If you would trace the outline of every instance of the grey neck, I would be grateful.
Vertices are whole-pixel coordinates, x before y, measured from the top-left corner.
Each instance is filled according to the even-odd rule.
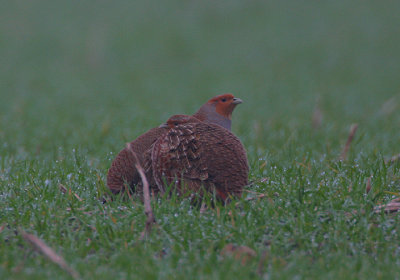
[[[230,131],[231,131],[231,120],[217,113],[214,105],[207,105],[209,104],[202,106],[199,110],[195,115],[206,116],[206,118],[202,118],[204,122],[210,123],[217,124],[221,126]]]

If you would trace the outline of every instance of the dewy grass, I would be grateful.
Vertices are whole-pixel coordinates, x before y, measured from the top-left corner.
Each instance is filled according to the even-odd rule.
[[[7,1],[0,10],[0,31],[2,60],[0,69],[0,279],[71,279],[70,275],[46,258],[22,238],[20,230],[35,235],[48,245],[85,279],[243,279],[286,278],[362,279],[366,278],[395,279],[400,277],[399,260],[400,223],[398,214],[374,213],[374,207],[400,196],[400,161],[384,162],[400,152],[399,107],[400,30],[398,26],[399,2],[386,3],[337,1],[328,3],[267,2],[259,1],[218,4],[212,1],[157,3],[112,1],[93,5],[48,1],[37,3]],[[191,114],[210,97],[225,92],[231,92],[245,101],[234,111],[232,131],[241,139],[248,153],[251,183],[242,197],[225,206],[209,202],[205,212],[185,199],[174,196],[159,196],[151,201],[157,224],[146,239],[139,240],[146,221],[142,198],[115,196],[103,204],[103,198],[111,196],[105,185],[106,173],[112,160],[125,144],[150,128],[165,122],[171,115],[181,113]],[[229,243],[254,249],[257,254],[244,264],[240,260],[220,253]],[[359,125],[345,160],[338,160],[353,123]],[[313,112],[320,109],[318,125],[313,124]],[[366,184],[370,177],[371,189],[366,193]]]

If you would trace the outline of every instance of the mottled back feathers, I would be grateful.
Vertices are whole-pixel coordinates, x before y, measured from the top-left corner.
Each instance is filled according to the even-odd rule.
[[[230,195],[235,195],[240,196],[244,186],[248,184],[248,164],[245,150],[239,139],[229,131],[217,125],[204,123],[190,116],[186,116],[186,120],[179,122],[168,121],[169,126],[169,130],[156,141],[152,147],[151,160],[151,165],[153,177],[158,187],[161,191],[165,191],[166,186],[172,184],[180,193],[202,193],[202,187],[209,192],[215,190],[218,196],[224,200]],[[169,118],[175,120],[176,116]]]

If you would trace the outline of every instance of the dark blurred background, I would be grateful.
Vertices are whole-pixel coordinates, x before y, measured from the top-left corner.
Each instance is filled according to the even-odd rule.
[[[175,113],[192,113],[209,98],[217,94],[231,92],[245,101],[236,111],[234,117],[234,131],[243,137],[248,146],[255,142],[246,135],[262,130],[260,142],[272,140],[267,137],[280,129],[302,129],[310,126],[313,112],[316,107],[323,112],[323,127],[331,127],[330,134],[346,133],[351,122],[359,122],[372,131],[371,138],[385,130],[388,134],[376,143],[395,145],[400,140],[398,107],[400,88],[400,1],[394,1],[121,1],[3,1],[0,13],[0,137],[6,145],[5,149],[19,151],[53,151],[59,147],[82,146],[99,156],[110,150],[116,152],[127,142],[149,128],[159,124]]]

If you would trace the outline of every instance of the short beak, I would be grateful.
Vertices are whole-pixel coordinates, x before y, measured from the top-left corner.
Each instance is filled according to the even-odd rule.
[[[243,101],[239,98],[233,98],[232,104],[236,104],[235,105],[243,103]]]
[[[167,123],[164,123],[160,125],[159,128],[168,128],[169,127]]]

